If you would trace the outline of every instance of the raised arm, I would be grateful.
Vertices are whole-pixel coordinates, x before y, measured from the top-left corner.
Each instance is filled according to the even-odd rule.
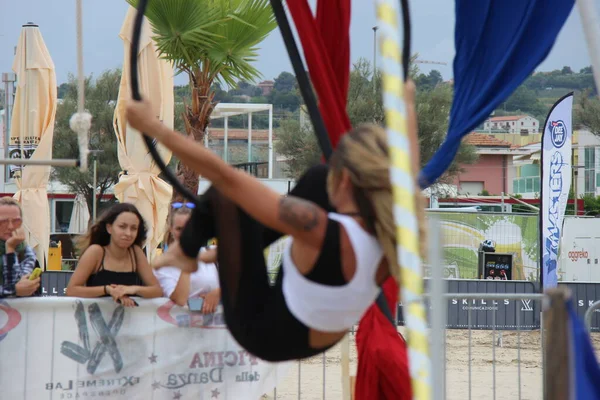
[[[97,245],[92,245],[82,254],[76,268],[69,281],[66,291],[66,295],[71,297],[92,298],[101,297],[107,294],[104,286],[92,287],[85,286],[88,279],[95,271],[101,261],[103,252],[101,246]]]
[[[150,104],[146,101],[140,102],[129,102],[127,111],[128,119],[131,126],[155,138],[168,148],[184,163],[209,180],[224,195],[233,201],[255,219],[261,223],[277,231],[293,236],[306,244],[320,248],[325,234],[327,223],[327,213],[312,202],[292,197],[284,197],[264,185],[253,177],[228,165],[212,152],[193,140],[169,129],[154,117]]]

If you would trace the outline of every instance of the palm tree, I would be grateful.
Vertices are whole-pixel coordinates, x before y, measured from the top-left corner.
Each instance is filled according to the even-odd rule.
[[[253,82],[260,78],[262,74],[252,65],[257,57],[258,46],[277,25],[270,5],[269,0],[151,0],[147,7],[146,16],[150,22],[158,49],[162,57],[172,62],[178,72],[187,74],[191,91],[191,102],[184,107],[183,118],[187,135],[193,136],[196,141],[202,142],[212,113],[217,103],[214,99],[215,93],[215,83],[222,83],[234,88],[239,80]],[[177,169],[177,175],[194,194],[198,192],[198,175],[180,162]],[[139,0],[125,0],[135,7]],[[177,199],[180,194],[174,193]]]

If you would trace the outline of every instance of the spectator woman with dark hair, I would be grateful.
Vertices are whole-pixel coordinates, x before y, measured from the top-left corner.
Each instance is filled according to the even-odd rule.
[[[107,296],[111,296],[115,301],[130,307],[137,305],[129,296],[138,296],[146,298],[162,297],[162,291],[141,247],[146,239],[147,231],[142,216],[134,205],[126,203],[121,203],[113,206],[104,213],[81,240],[78,246],[84,250],[67,287],[67,296],[90,298]]]

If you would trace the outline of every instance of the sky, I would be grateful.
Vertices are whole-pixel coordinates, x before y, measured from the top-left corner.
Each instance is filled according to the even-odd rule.
[[[69,73],[76,74],[76,25],[74,0],[0,0],[0,72],[11,72],[14,50],[23,24],[30,22],[37,23],[56,67],[58,84],[67,81]],[[84,67],[86,74],[97,76],[105,70],[120,67],[123,59],[123,44],[118,35],[128,7],[126,0],[85,0],[83,6],[84,54]],[[421,71],[426,73],[433,69],[438,69],[446,80],[452,78],[452,64],[454,53],[454,0],[419,0],[411,2],[411,10],[413,35],[412,52],[418,52],[420,60],[444,62],[448,65],[418,64]],[[575,7],[560,34],[550,55],[539,67],[539,72],[559,69],[568,64],[575,72],[590,64],[577,7]],[[377,24],[372,0],[352,0],[351,43],[351,58],[354,62],[361,56],[373,60],[373,27]],[[261,45],[257,67],[265,79],[273,79],[283,71],[293,72],[280,33],[276,28]],[[175,79],[176,84],[187,83],[182,75]],[[600,0],[595,0],[596,6],[600,11]],[[313,5],[315,0],[309,0]]]

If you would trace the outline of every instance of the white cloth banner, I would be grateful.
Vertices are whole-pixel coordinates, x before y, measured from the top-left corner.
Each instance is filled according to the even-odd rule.
[[[542,264],[542,272],[543,288],[557,287],[557,275],[558,253],[564,217],[572,180],[572,115],[573,93],[569,93],[554,104],[547,118],[544,127],[542,141],[541,191],[540,196],[541,201],[540,212],[541,221],[540,238],[540,248]]]
[[[244,399],[258,400],[264,393],[270,393],[288,370],[289,363],[267,363],[251,355],[237,344],[224,325],[224,316],[220,310],[210,315],[189,312],[166,299],[138,300],[139,307],[126,309],[107,299],[39,298],[0,300],[0,398],[14,400],[37,399],[78,399],[82,400],[104,398],[113,400]]]

